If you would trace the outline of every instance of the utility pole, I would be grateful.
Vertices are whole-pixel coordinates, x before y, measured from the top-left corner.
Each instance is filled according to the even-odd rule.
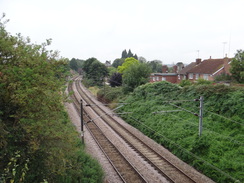
[[[202,133],[203,123],[203,96],[200,96],[200,100],[198,101],[200,101],[200,105],[199,118],[199,137],[200,137]]]
[[[83,120],[83,102],[81,98],[80,103],[80,109],[81,107],[80,112],[80,114],[81,118],[80,116],[81,126],[81,132],[82,142],[84,145],[84,137],[83,124],[84,123]]]

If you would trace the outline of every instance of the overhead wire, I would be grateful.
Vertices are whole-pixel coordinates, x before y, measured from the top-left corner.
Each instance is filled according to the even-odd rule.
[[[217,116],[225,119],[237,124],[244,125],[244,123],[241,123],[236,121],[223,116],[216,113],[212,112],[208,110],[204,110],[206,111]]]

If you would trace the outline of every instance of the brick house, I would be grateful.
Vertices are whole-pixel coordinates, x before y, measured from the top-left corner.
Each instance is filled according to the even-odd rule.
[[[206,80],[213,81],[216,76],[222,74],[230,74],[230,72],[229,71],[231,58],[226,57],[222,59],[213,59],[210,57],[211,58],[201,61],[201,59],[196,59],[195,66],[194,66],[186,72],[186,79],[188,79],[193,82],[198,79],[201,78]]]
[[[189,79],[188,78],[187,72],[191,69],[196,66],[196,62],[193,62],[191,63],[185,67],[181,68],[183,69],[179,71],[178,74],[177,83],[179,83],[183,80]]]
[[[152,73],[150,76],[150,82],[152,83],[162,81],[167,81],[173,83],[177,83],[177,73]]]
[[[177,66],[173,66],[173,72],[171,73],[168,72],[169,68],[168,70],[168,66],[164,65],[162,67],[162,73],[152,73],[150,76],[150,82],[152,83],[162,81],[167,81],[173,83],[177,83]]]

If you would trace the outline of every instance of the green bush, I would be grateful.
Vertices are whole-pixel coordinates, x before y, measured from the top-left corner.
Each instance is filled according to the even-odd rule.
[[[200,78],[197,80],[196,81],[194,84],[197,85],[209,85],[213,83],[213,81],[210,81]]]
[[[192,85],[191,81],[189,80],[183,80],[178,84],[182,87]]]
[[[129,103],[118,110],[121,112],[132,112],[132,114],[127,114],[122,116],[126,121],[160,144],[164,146],[180,158],[217,182],[234,182],[236,181],[243,182],[243,170],[244,164],[242,160],[244,148],[243,146],[244,132],[243,124],[244,114],[244,88],[232,87],[224,85],[192,85],[181,88],[171,83],[165,82],[158,82],[156,83],[149,83],[135,89],[123,102]],[[203,95],[204,101],[203,132],[201,137],[198,136],[198,124],[199,118],[191,113],[199,114],[199,101],[194,101]],[[184,110],[177,112],[166,112],[169,111],[179,110],[181,108],[193,113],[187,112]],[[172,100],[178,100],[174,103]]]
[[[68,61],[64,58],[59,58],[56,52],[46,50],[46,46],[50,44],[50,40],[40,45],[31,44],[29,39],[23,38],[20,34],[13,36],[6,32],[4,23],[3,25],[0,18],[0,84],[0,163],[0,182],[55,182],[101,182],[103,174],[100,165],[96,161],[91,159],[85,152],[84,146],[80,143],[79,134],[71,123],[65,110],[63,104],[65,100],[64,87],[68,70]]]

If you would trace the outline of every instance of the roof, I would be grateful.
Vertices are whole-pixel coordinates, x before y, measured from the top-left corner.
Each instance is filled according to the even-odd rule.
[[[175,76],[178,74],[176,73],[152,73],[151,76]]]
[[[202,62],[186,72],[188,73],[192,73],[207,74],[212,74],[223,67],[224,65],[224,63],[225,59],[206,59],[208,60],[203,60]],[[228,62],[231,61],[231,58],[228,58]]]
[[[182,75],[186,74],[189,70],[196,66],[196,62],[193,62],[191,63],[185,67],[180,71],[179,70],[178,74],[182,74]]]

